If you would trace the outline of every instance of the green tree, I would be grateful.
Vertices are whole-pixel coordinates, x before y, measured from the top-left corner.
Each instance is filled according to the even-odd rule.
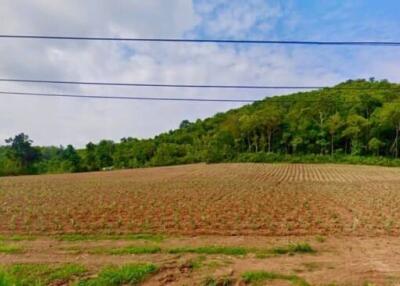
[[[278,105],[273,104],[269,104],[256,114],[258,120],[266,135],[268,149],[268,152],[272,152],[272,142],[274,133],[278,130],[280,125],[282,121],[282,112]]]
[[[86,167],[89,171],[94,171],[99,169],[97,162],[96,155],[96,145],[91,142],[89,142],[86,146],[85,155],[84,159]]]
[[[384,143],[380,140],[379,139],[374,137],[368,142],[368,146],[369,150],[371,150],[374,154],[374,155],[378,156],[381,148],[384,146]]]
[[[66,149],[62,151],[62,158],[64,161],[64,170],[70,172],[77,172],[81,170],[81,159],[74,147],[72,145],[68,145]]]
[[[328,132],[330,135],[331,155],[335,154],[334,153],[334,143],[336,139],[336,135],[341,128],[342,128],[344,124],[343,120],[338,112],[335,113],[335,114],[329,117],[326,123],[326,125]]]
[[[351,151],[352,155],[360,155],[362,148],[362,143],[360,140],[360,138],[366,129],[368,125],[368,120],[361,116],[356,114],[352,114],[347,117],[346,122],[346,127],[344,131],[342,132],[342,136],[346,138],[349,138],[351,143]]]
[[[186,146],[173,143],[163,143],[158,146],[158,147],[154,155],[151,160],[151,165],[155,166],[166,165],[171,165],[181,163],[186,154]]]
[[[114,142],[110,140],[101,140],[97,146],[96,149],[96,157],[98,164],[99,168],[109,167],[113,166],[113,155],[115,148]]]
[[[89,143],[83,150],[76,150],[71,146],[66,148],[52,147],[32,147],[32,143],[27,136],[22,134],[7,140],[8,146],[0,146],[0,175],[8,175],[24,173],[52,173],[75,170],[84,170],[93,171],[105,167],[125,168],[207,161],[211,162],[228,161],[243,158],[259,158],[258,161],[266,160],[267,157],[281,158],[281,156],[265,156],[265,154],[240,154],[250,152],[275,152],[279,154],[294,154],[298,156],[313,154],[341,153],[359,155],[379,155],[399,157],[400,121],[399,84],[392,84],[387,81],[350,80],[335,87],[283,96],[269,98],[201,120],[190,122],[184,119],[178,129],[169,131],[150,139],[123,138],[120,143],[104,140],[97,144]]]
[[[179,128],[182,129],[189,127],[191,124],[189,120],[184,120],[180,123]]]
[[[241,136],[245,138],[246,145],[247,147],[247,151],[251,151],[251,145],[252,147],[251,140],[251,135],[254,128],[252,118],[250,115],[246,114],[243,115],[239,117],[239,124],[240,128]]]
[[[36,148],[32,147],[33,141],[29,139],[29,136],[23,133],[21,133],[12,138],[6,139],[5,142],[10,145],[8,150],[7,155],[11,160],[13,160],[19,164],[23,170],[25,170],[32,166],[33,163],[38,160],[40,156],[40,152]]]
[[[399,146],[400,124],[400,102],[395,102],[397,103],[388,103],[384,104],[382,108],[378,111],[378,116],[382,124],[386,124],[391,128],[393,129],[395,134],[394,137],[394,141],[391,148],[394,153],[395,157],[398,158],[399,152]]]
[[[221,131],[216,134],[212,138],[209,143],[207,151],[207,162],[212,163],[225,161],[233,158],[235,154],[234,149],[234,138],[230,132],[225,131]]]

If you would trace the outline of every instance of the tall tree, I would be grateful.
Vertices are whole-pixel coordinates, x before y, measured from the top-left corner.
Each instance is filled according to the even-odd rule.
[[[65,167],[66,171],[72,172],[76,172],[80,171],[81,167],[81,159],[74,147],[72,145],[68,145],[66,149],[63,150],[62,154],[62,158],[65,162]]]
[[[329,117],[326,123],[326,125],[328,132],[330,135],[331,155],[335,154],[334,153],[334,147],[335,137],[338,132],[342,127],[344,124],[343,120],[338,112],[335,113],[335,114]]]
[[[39,159],[40,153],[37,149],[32,146],[33,141],[29,139],[29,136],[23,133],[21,133],[12,138],[6,139],[5,142],[10,145],[10,147],[7,154],[10,159],[14,160],[21,165],[22,169],[26,169],[32,165],[35,161]]]
[[[399,154],[399,147],[400,125],[400,103],[398,102],[391,102],[393,103],[388,103],[384,104],[382,108],[378,111],[378,116],[382,124],[386,124],[391,128],[394,130],[394,140],[391,148],[396,158],[398,158]]]
[[[94,171],[99,169],[96,158],[96,145],[91,142],[89,142],[86,146],[85,158],[85,162],[86,168],[90,171]]]
[[[368,120],[365,118],[359,115],[355,114],[352,114],[347,117],[346,122],[346,127],[344,131],[342,132],[342,136],[346,138],[349,138],[351,143],[351,151],[352,155],[360,155],[362,148],[362,143],[360,140],[360,138],[368,126]]]
[[[268,149],[268,152],[272,152],[272,142],[274,133],[278,130],[280,125],[282,121],[282,112],[278,105],[272,104],[268,104],[266,107],[259,111],[256,115],[258,120],[266,135]]]
[[[104,140],[100,141],[96,148],[96,156],[98,163],[100,167],[101,168],[113,166],[113,155],[115,148],[114,142],[109,140]]]

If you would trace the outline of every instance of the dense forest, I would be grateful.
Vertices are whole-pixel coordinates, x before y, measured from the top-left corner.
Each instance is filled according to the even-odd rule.
[[[5,145],[0,147],[0,175],[32,174],[88,171],[182,164],[200,162],[269,162],[278,161],[301,162],[339,162],[390,165],[400,165],[399,154],[400,119],[400,85],[391,83],[385,80],[377,81],[372,78],[368,80],[350,80],[334,87],[282,96],[269,97],[249,105],[194,122],[183,120],[178,129],[159,135],[151,139],[122,138],[119,143],[107,140],[103,140],[96,144],[88,143],[85,149],[77,150],[71,145],[64,147],[36,147],[26,134],[20,134],[6,140]]]

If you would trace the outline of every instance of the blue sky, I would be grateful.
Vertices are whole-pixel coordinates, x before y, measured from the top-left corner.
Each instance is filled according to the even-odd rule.
[[[186,37],[191,38],[347,41],[358,40],[400,41],[400,1],[384,1],[321,1],[217,0],[117,0],[113,1],[47,0],[3,0],[0,12],[0,34],[13,34],[143,37]],[[0,77],[29,78],[42,78],[62,80],[220,84],[330,85],[352,78],[365,78],[374,77],[399,82],[400,47],[330,47],[238,45],[68,42],[0,40]],[[240,106],[234,103],[126,102],[14,97],[0,97],[0,141],[19,132],[27,132],[37,144],[56,145],[72,143],[78,146],[105,138],[115,140],[128,136],[143,138],[176,128],[183,119],[194,120],[211,116],[216,113]],[[123,95],[257,99],[285,92],[273,91],[148,89],[144,88],[113,88],[54,86],[0,83],[0,90],[47,92],[71,92],[90,95]]]
[[[194,9],[204,20],[195,30],[197,35],[204,37],[222,37],[236,38],[244,36],[254,38],[295,39],[334,40],[397,40],[400,33],[398,14],[400,7],[400,2],[392,0],[384,1],[374,1],[370,0],[364,1],[355,0],[351,1],[318,1],[314,0],[290,1],[219,1],[199,0],[194,2]],[[234,15],[236,9],[243,11],[236,14],[244,17],[250,13],[255,23],[249,27],[243,26],[242,33],[227,33],[222,28],[219,33],[206,28],[221,15]],[[204,22],[212,22],[208,25]]]

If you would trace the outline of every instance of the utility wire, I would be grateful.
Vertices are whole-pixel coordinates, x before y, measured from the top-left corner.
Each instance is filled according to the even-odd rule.
[[[0,34],[0,38],[19,39],[36,39],[59,40],[73,40],[96,41],[118,41],[141,42],[168,42],[191,43],[208,43],[231,44],[273,44],[296,45],[321,45],[328,46],[326,45],[337,46],[400,46],[400,42],[396,41],[308,41],[286,40],[241,40],[219,39],[195,39],[173,38],[139,38],[117,37],[94,37],[72,36],[37,35],[22,35],[4,34]]]
[[[202,102],[234,102],[247,103],[256,101],[258,100],[234,99],[220,99],[202,98],[182,98],[160,97],[142,97],[120,96],[95,96],[72,94],[66,94],[44,93],[23,92],[7,91],[0,91],[0,94],[33,96],[50,97],[55,97],[76,98],[97,99],[132,100],[160,101],[179,101]]]
[[[328,86],[315,86],[285,85],[280,86],[276,85],[214,85],[192,84],[176,84],[142,83],[113,82],[106,82],[84,81],[68,81],[40,79],[26,79],[4,78],[0,78],[0,82],[10,82],[27,83],[50,84],[86,85],[107,86],[120,86],[143,87],[151,87],[174,88],[205,88],[228,89],[297,89],[316,89],[333,88]],[[347,90],[394,90],[400,87],[355,87],[342,87],[338,86],[334,89]]]
[[[0,78],[0,82],[8,82],[31,83],[58,84],[83,85],[115,86],[123,86],[146,87],[188,88],[209,88],[232,89],[318,89],[325,88],[328,86],[277,86],[255,85],[214,85],[192,84],[169,84],[147,83],[133,83],[111,82],[104,82],[82,81],[71,81],[49,80],[27,79],[12,79]]]
[[[343,103],[359,103],[362,101],[351,101],[341,100],[337,101],[329,99],[321,98],[320,100],[304,99],[297,100],[295,99],[287,99],[271,98],[267,97],[260,99],[256,99],[252,100],[248,99],[226,99],[204,98],[184,98],[162,97],[143,97],[121,96],[96,96],[73,94],[46,93],[27,92],[7,91],[0,91],[0,95],[13,95],[47,97],[70,98],[96,99],[119,100],[132,100],[155,101],[165,101],[198,102],[230,102],[247,103],[251,103],[260,101],[282,103],[314,102],[320,102]],[[383,101],[386,102],[400,102],[400,101]]]

